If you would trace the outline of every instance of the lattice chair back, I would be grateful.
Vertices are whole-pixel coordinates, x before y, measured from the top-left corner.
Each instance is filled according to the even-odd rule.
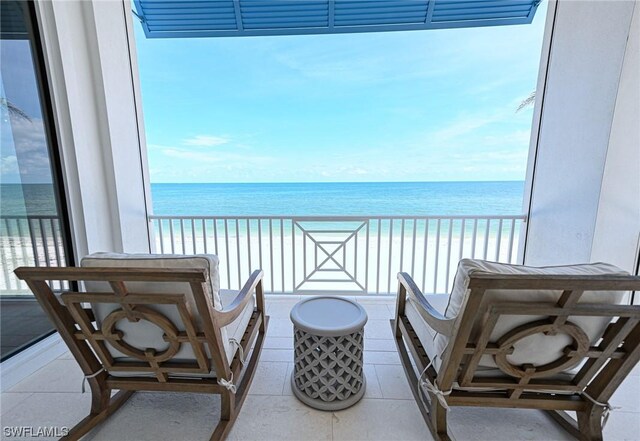
[[[211,255],[186,256],[146,255],[129,255],[106,253],[97,253],[84,258],[81,264],[83,268],[119,269],[198,270],[203,274],[203,283],[175,280],[143,280],[121,281],[89,280],[84,282],[86,292],[62,294],[61,298],[78,324],[82,333],[106,370],[113,376],[152,376],[163,382],[170,376],[207,377],[216,377],[215,363],[211,358],[211,353],[220,353],[218,345],[226,341],[223,328],[217,341],[205,337],[205,320],[211,322],[210,308],[222,310],[219,293],[218,258]],[[90,303],[95,320],[95,327],[82,308],[82,303]]]
[[[510,389],[510,399],[516,399],[526,390],[554,390],[581,393],[608,361],[615,362],[602,374],[607,375],[627,355],[621,346],[634,333],[640,332],[640,310],[628,307],[630,282],[624,283],[628,273],[614,266],[602,263],[542,268],[537,268],[466,259],[460,262],[445,317],[455,317],[453,328],[457,331],[450,336],[438,334],[434,338],[435,347],[439,355],[436,360],[441,388],[450,388],[455,382],[459,388]],[[613,278],[622,278],[621,284],[617,286]]]

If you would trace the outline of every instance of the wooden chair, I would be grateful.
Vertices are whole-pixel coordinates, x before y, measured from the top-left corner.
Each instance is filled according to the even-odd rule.
[[[596,264],[541,268],[507,265],[466,259],[460,262],[451,295],[423,295],[407,273],[398,273],[399,288],[395,318],[391,322],[400,356],[414,396],[433,437],[437,440],[452,439],[447,430],[447,409],[453,406],[471,406],[542,409],[578,439],[601,440],[603,424],[610,409],[608,400],[640,359],[640,306],[629,306],[627,291],[640,290],[640,277],[632,276],[610,265]],[[577,412],[577,422],[565,412]],[[417,369],[412,366],[411,357]]]
[[[263,345],[268,323],[265,309],[261,270],[253,272],[240,292],[219,292],[218,263],[216,256],[181,256],[121,255],[101,253],[84,258],[80,268],[17,268],[15,274],[27,283],[82,369],[92,393],[90,413],[62,439],[75,440],[79,439],[117,410],[136,390],[209,393],[221,395],[221,416],[210,439],[224,439],[235,421],[251,383]],[[53,292],[47,282],[55,280],[84,283],[87,292],[65,292],[59,295]],[[252,350],[250,359],[242,358]],[[120,391],[111,398],[111,390]]]

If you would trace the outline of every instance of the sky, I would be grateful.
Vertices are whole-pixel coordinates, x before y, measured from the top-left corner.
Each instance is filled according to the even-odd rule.
[[[135,31],[151,183],[208,182],[221,183],[260,182],[489,181],[524,180],[532,117],[532,107],[516,113],[518,106],[536,87],[546,9],[543,1],[532,24],[461,29],[353,34],[224,38],[147,39],[138,22]]]
[[[52,183],[52,175],[37,83],[29,41],[0,39],[0,97],[3,101],[0,107],[0,183]],[[9,102],[22,111],[24,116],[10,114],[5,102]]]

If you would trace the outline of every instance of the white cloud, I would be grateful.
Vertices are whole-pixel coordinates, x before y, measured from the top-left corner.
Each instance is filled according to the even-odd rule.
[[[269,162],[272,158],[266,156],[246,154],[241,154],[218,151],[213,152],[207,151],[195,151],[177,147],[161,147],[161,152],[167,156],[183,160],[193,161],[193,164],[202,163],[218,163],[223,162],[227,165],[232,164],[253,164],[261,162]]]
[[[0,171],[4,174],[18,173],[19,172],[17,163],[17,159],[15,155],[10,155],[12,156],[8,156],[0,158]]]
[[[354,166],[349,166],[337,167],[329,165],[326,166],[318,167],[306,170],[312,175],[316,174],[328,178],[332,177],[349,176],[355,177],[356,176],[363,176],[371,174],[371,170],[366,169],[362,167]]]
[[[223,159],[218,155],[213,153],[205,152],[184,150],[170,147],[166,147],[162,149],[162,153],[167,156],[183,159],[187,159],[198,162],[218,162]]]
[[[186,146],[209,147],[213,147],[227,144],[231,141],[226,137],[222,136],[202,135],[198,135],[193,137],[185,139],[182,144]]]
[[[43,121],[39,119],[28,120],[21,118],[12,117],[2,121],[2,159],[1,164],[4,180],[19,180],[24,183],[45,182],[51,182],[51,172],[49,155]]]

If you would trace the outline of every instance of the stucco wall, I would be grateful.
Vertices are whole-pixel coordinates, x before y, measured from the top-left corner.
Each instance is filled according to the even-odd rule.
[[[129,54],[131,33],[130,2],[114,1],[85,2],[71,1],[37,2],[37,10],[44,43],[44,48],[51,88],[70,213],[75,254],[78,259],[90,252],[105,251],[149,252],[149,236],[147,220],[148,189],[144,177],[147,165],[144,156],[144,130],[136,100],[138,93],[136,71],[132,74]]]
[[[640,6],[636,6],[633,17],[620,79],[601,188],[598,213],[595,226],[591,259],[595,261],[607,261],[631,272],[635,272],[640,242]]]
[[[596,220],[601,202],[601,191],[620,79],[635,1],[560,1],[557,6],[544,89],[538,91],[542,111],[538,134],[532,147],[536,149],[530,160],[529,186],[532,190],[524,262],[531,265],[548,265],[587,262],[592,259],[592,247],[596,233]],[[618,129],[620,138],[638,126],[625,127],[634,122],[620,119]],[[619,173],[612,159],[609,173]],[[606,218],[602,217],[598,232],[603,231]],[[630,160],[626,153],[621,152],[622,161]],[[607,184],[606,195],[615,190]],[[629,192],[624,198],[633,197]],[[606,205],[602,205],[602,210],[608,209]]]

